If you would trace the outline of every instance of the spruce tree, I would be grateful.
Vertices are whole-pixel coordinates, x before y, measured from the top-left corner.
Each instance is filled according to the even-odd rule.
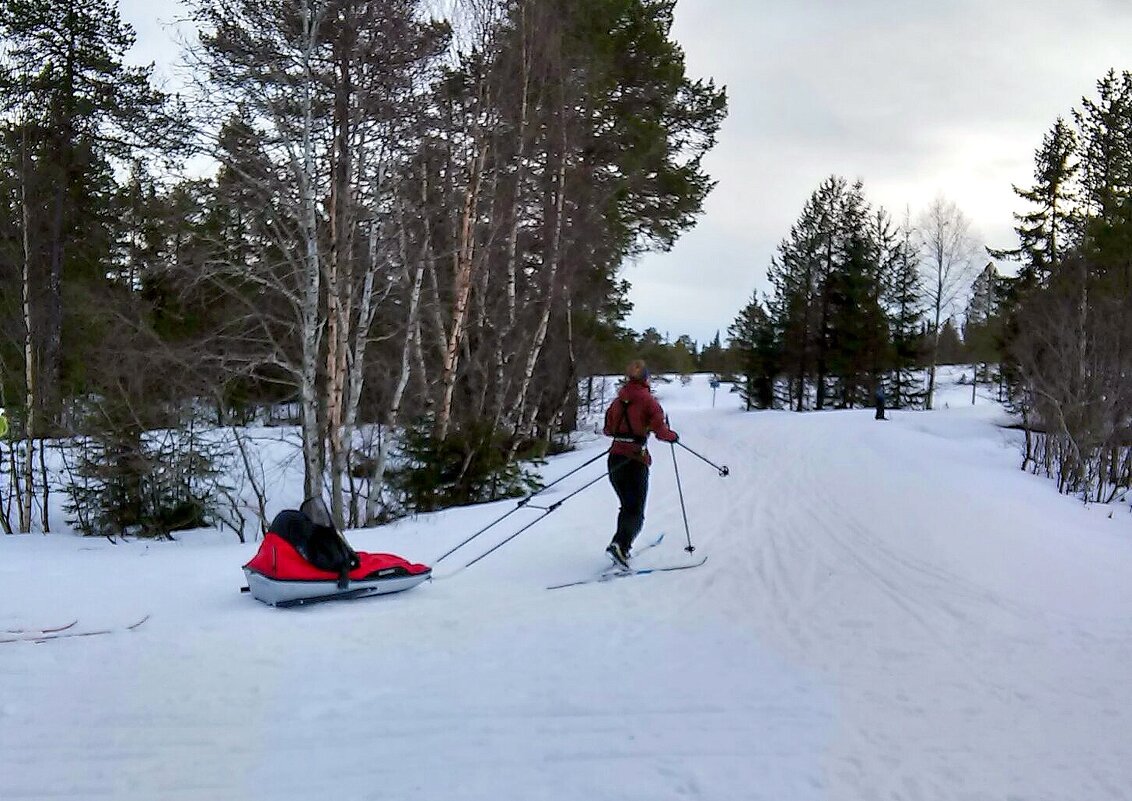
[[[972,284],[971,296],[966,309],[963,326],[963,337],[968,359],[976,364],[976,380],[987,381],[991,379],[988,373],[989,363],[999,361],[998,345],[1001,337],[998,292],[1002,282],[992,261],[984,269]]]
[[[846,197],[848,190],[847,180],[838,176],[830,176],[818,188],[812,198],[818,226],[817,247],[813,286],[816,290],[815,339],[815,410],[825,409],[829,380],[833,370],[840,360],[833,319],[843,288],[835,277],[840,259],[844,256],[845,217]]]
[[[1084,217],[1081,205],[1081,151],[1077,133],[1060,116],[1034,154],[1034,185],[1027,191],[1014,187],[1014,192],[1031,206],[1023,213],[1014,213],[1019,246],[1012,250],[990,250],[991,257],[1018,260],[1021,265],[1017,275],[1000,279],[997,296],[1002,309],[1002,322],[995,336],[994,349],[1003,355],[999,373],[1011,384],[1016,373],[1012,355],[1012,344],[1018,333],[1017,312],[1026,297],[1050,283],[1064,257],[1079,245],[1084,227]]]
[[[1023,268],[1019,277],[993,281],[1001,324],[1002,373],[1009,392],[1009,406],[1020,414],[1026,433],[1023,465],[1057,478],[1061,491],[1077,493],[1087,500],[1108,501],[1132,484],[1127,442],[1129,351],[1132,333],[1129,299],[1132,295],[1132,121],[1132,74],[1110,71],[1098,81],[1096,97],[1084,99],[1072,113],[1074,131],[1059,119],[1035,156],[1036,189],[1019,195],[1038,208],[1018,217],[1023,223],[1018,230]],[[1071,236],[1052,236],[1058,219]]]
[[[938,363],[942,365],[956,365],[963,359],[963,344],[958,327],[953,317],[949,317],[940,329],[938,340]]]
[[[742,310],[729,328],[729,344],[737,374],[733,381],[747,410],[754,408],[765,409],[775,408],[775,386],[779,371],[779,352],[773,324],[756,293]]]
[[[808,407],[810,386],[818,385],[817,396],[820,402],[824,397],[824,358],[827,348],[825,327],[828,321],[827,275],[833,258],[836,199],[844,182],[832,177],[811,194],[787,238],[781,242],[768,270],[768,276],[772,289],[767,312],[774,325],[782,351],[782,368],[787,377],[787,401],[800,411]]]
[[[840,405],[847,409],[859,402],[866,402],[877,379],[883,352],[887,343],[887,326],[879,301],[881,277],[880,250],[872,224],[872,213],[863,196],[862,185],[858,182],[844,192],[840,199],[840,216],[836,255],[827,280],[830,312],[827,333],[829,340],[829,364],[839,386]]]
[[[885,390],[887,403],[894,408],[914,407],[922,402],[923,395],[915,374],[924,348],[923,326],[924,312],[919,252],[913,241],[914,233],[908,220],[900,228],[899,249],[894,253],[893,269],[884,294],[890,334],[892,359],[891,370]]]
[[[1097,99],[1083,98],[1080,108],[1072,113],[1077,124],[1081,158],[1080,167],[1081,199],[1090,216],[1107,220],[1117,214],[1125,201],[1132,186],[1132,73],[1124,72],[1119,75],[1111,69],[1097,84]]]
[[[1080,145],[1080,169],[1081,197],[1087,217],[1081,235],[1080,252],[1088,258],[1075,264],[1086,272],[1079,278],[1080,312],[1079,331],[1083,335],[1090,284],[1096,281],[1111,283],[1113,292],[1132,292],[1132,270],[1126,256],[1132,249],[1132,116],[1132,72],[1115,73],[1111,70],[1097,83],[1097,99],[1084,98],[1080,109],[1074,111]]]
[[[1018,259],[1022,265],[1017,280],[1021,287],[1030,288],[1047,283],[1050,275],[1056,268],[1062,255],[1080,235],[1080,220],[1076,206],[1077,199],[1075,185],[1078,172],[1076,133],[1059,117],[1035,153],[1034,185],[1028,189],[1013,188],[1016,195],[1031,204],[1031,211],[1013,214],[1018,223],[1015,229],[1019,240],[1019,247],[1012,250],[991,250],[992,257]]]

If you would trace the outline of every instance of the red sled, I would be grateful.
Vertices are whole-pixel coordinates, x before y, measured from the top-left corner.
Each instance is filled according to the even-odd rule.
[[[248,581],[248,591],[258,600],[275,607],[289,607],[333,600],[342,600],[398,592],[414,587],[431,577],[431,567],[410,562],[397,555],[354,551],[333,524],[322,499],[311,498],[304,502],[299,510],[285,510],[276,515],[256,554],[243,568]]]

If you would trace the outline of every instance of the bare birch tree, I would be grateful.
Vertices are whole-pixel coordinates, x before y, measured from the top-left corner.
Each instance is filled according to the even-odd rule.
[[[279,17],[277,4],[253,0],[232,3],[200,2],[196,15],[211,29],[196,55],[213,73],[207,88],[228,118],[250,115],[254,124],[229,126],[242,132],[239,147],[221,148],[223,168],[232,184],[268,213],[254,220],[253,259],[228,257],[214,262],[210,272],[246,310],[246,321],[232,327],[233,333],[257,329],[260,347],[243,350],[253,369],[271,368],[291,377],[299,397],[307,495],[321,495],[325,478],[329,478],[331,510],[339,524],[345,523],[344,497],[373,327],[384,302],[404,290],[403,269],[395,264],[395,183],[388,178],[413,145],[405,120],[414,94],[422,90],[422,66],[435,58],[444,44],[444,27],[417,21],[415,0],[291,0]],[[249,283],[274,297],[258,309],[246,291]],[[297,350],[288,341],[287,316],[299,342]]]
[[[924,257],[920,265],[925,272],[923,286],[931,320],[929,364],[925,408],[932,409],[941,327],[970,283],[979,262],[980,254],[967,218],[955,203],[940,196],[934,199],[920,217],[917,228]]]
[[[305,495],[321,495],[324,461],[318,380],[325,325],[321,314],[323,257],[320,238],[323,217],[318,203],[325,192],[326,125],[318,108],[321,83],[320,36],[328,4],[322,0],[297,0],[282,7],[263,0],[244,0],[232,3],[203,0],[194,8],[194,18],[202,28],[201,43],[191,54],[209,80],[201,89],[202,106],[212,120],[248,119],[250,124],[240,129],[247,140],[237,149],[223,147],[224,130],[204,130],[204,142],[221,140],[221,147],[206,145],[244,195],[261,204],[260,236],[232,254],[217,253],[203,278],[221,285],[246,310],[241,320],[259,329],[268,347],[258,352],[247,347],[240,352],[252,370],[271,365],[290,377],[298,394],[303,447]],[[276,321],[245,292],[248,284],[283,301],[298,341],[297,353],[281,340]],[[250,147],[259,158],[255,162],[244,160]]]

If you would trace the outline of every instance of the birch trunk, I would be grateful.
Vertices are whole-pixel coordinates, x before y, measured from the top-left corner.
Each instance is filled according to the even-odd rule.
[[[349,458],[353,448],[354,435],[365,381],[364,371],[370,332],[384,294],[379,298],[375,285],[381,265],[376,221],[370,227],[368,248],[369,258],[357,311],[357,322],[352,347],[348,353],[347,366],[347,384],[349,388],[343,424],[344,457],[342,465],[343,472],[349,469]],[[376,191],[380,194],[382,182],[383,168],[379,168]],[[351,506],[351,523],[355,525],[359,522],[357,511]]]
[[[348,359],[353,307],[352,298],[353,281],[351,235],[353,224],[351,185],[353,178],[350,139],[351,117],[349,109],[352,89],[348,42],[341,44],[337,60],[338,80],[335,87],[333,166],[330,201],[330,224],[332,239],[327,282],[328,329],[326,410],[331,490],[331,516],[340,529],[346,524],[343,503],[343,479],[347,475],[351,434],[346,430],[347,404]],[[364,331],[358,331],[355,337],[364,337]]]
[[[305,80],[302,97],[303,118],[302,131],[303,166],[299,176],[303,208],[303,236],[305,241],[303,294],[301,314],[302,326],[302,357],[300,387],[300,412],[304,458],[304,492],[307,497],[321,496],[324,467],[324,442],[318,419],[318,398],[317,383],[321,328],[318,316],[321,287],[321,268],[317,230],[316,170],[313,138],[314,130],[312,85],[315,80],[313,60],[317,44],[320,12],[312,8],[314,0],[304,0],[304,19],[306,38],[304,53]]]
[[[497,340],[495,359],[496,367],[493,430],[503,416],[506,399],[510,386],[506,378],[506,370],[514,355],[511,343],[516,323],[517,295],[517,250],[521,213],[520,209],[526,170],[526,143],[529,109],[530,58],[527,36],[527,6],[524,2],[521,7],[521,91],[516,151],[515,183],[511,203],[511,224],[508,238],[506,268],[507,320],[503,330]]]
[[[419,314],[420,298],[425,269],[425,260],[418,259],[410,293],[408,319],[406,325],[406,336],[402,348],[399,378],[394,390],[387,413],[385,431],[379,443],[377,460],[367,502],[366,523],[373,524],[376,520],[384,485],[384,477],[388,462],[391,435],[398,427],[402,401],[410,378],[414,340],[419,338]],[[400,235],[399,240],[402,263],[408,268],[409,261],[408,246],[403,207],[398,207]]]
[[[937,284],[933,308],[934,312],[934,326],[928,372],[928,380],[925,409],[930,411],[933,407],[933,402],[941,327],[941,321],[944,289],[941,269],[938,274],[940,277]]]
[[[443,356],[447,346],[447,336],[441,313],[441,300],[436,269],[436,261],[431,242],[432,233],[429,215],[429,198],[427,174],[425,172],[421,186],[422,216],[424,228],[424,262],[426,266],[431,296],[430,308],[431,312],[432,332],[431,336],[435,338],[436,351],[437,355]],[[419,330],[416,337],[416,347],[420,354],[420,367],[424,366],[423,339]]]
[[[545,339],[553,306],[557,276],[561,259],[561,241],[563,225],[566,162],[564,154],[560,160],[556,176],[556,195],[554,205],[555,218],[550,251],[550,261],[542,313],[529,350],[516,401],[516,423],[509,458],[514,459],[521,440],[530,435],[537,408],[527,413],[528,398],[533,376]]]
[[[24,257],[22,276],[22,297],[25,328],[25,340],[24,344],[26,392],[25,399],[26,418],[25,427],[25,442],[22,467],[22,487],[17,488],[18,521],[19,529],[22,533],[30,532],[32,519],[34,436],[36,432],[37,368],[31,282],[32,276],[30,237],[30,210],[27,200],[26,184],[27,176],[26,141],[25,137],[21,180],[22,238]]]
[[[487,145],[481,141],[477,132],[475,143],[477,149],[468,186],[465,193],[457,250],[454,259],[454,297],[450,328],[445,348],[441,380],[443,391],[441,404],[436,423],[436,438],[440,440],[446,439],[450,425],[452,405],[460,351],[468,321],[468,314],[474,275],[476,224],[482,175],[487,153]]]
[[[523,180],[525,176],[525,150],[528,119],[530,69],[527,36],[526,13],[526,2],[521,6],[521,87],[520,110],[516,149],[515,188],[512,199],[512,222],[509,235],[507,257],[507,282],[508,334],[514,326],[516,318],[517,248]]]

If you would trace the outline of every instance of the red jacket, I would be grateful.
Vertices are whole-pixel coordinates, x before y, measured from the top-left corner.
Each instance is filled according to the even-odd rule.
[[[604,434],[617,437],[610,450],[611,454],[635,457],[651,465],[651,459],[646,447],[649,433],[655,433],[658,439],[668,442],[676,441],[678,435],[666,425],[663,409],[651,392],[647,383],[636,380],[631,380],[622,387],[606,412]],[[633,437],[636,441],[622,441]]]

